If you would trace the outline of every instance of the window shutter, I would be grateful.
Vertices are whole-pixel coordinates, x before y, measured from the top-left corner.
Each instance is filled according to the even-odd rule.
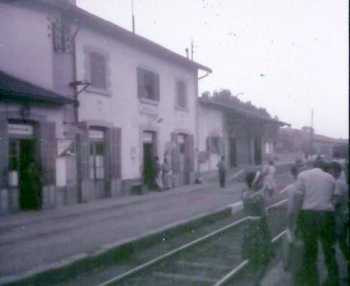
[[[154,74],[155,80],[155,100],[158,101],[160,100],[160,81],[159,74]]]
[[[43,176],[43,185],[54,185],[56,182],[56,166],[57,148],[56,131],[56,127],[54,122],[47,122],[43,121],[45,122],[40,122],[40,145],[41,165],[41,169]]]
[[[114,127],[116,128],[110,128],[111,138],[111,143],[110,141],[111,147],[111,177],[114,178],[121,178],[121,128]]]
[[[192,135],[187,135],[186,138],[185,150],[186,158],[186,165],[187,171],[194,171],[194,136]]]
[[[171,165],[172,171],[177,172],[178,172],[180,167],[179,156],[178,148],[177,143],[177,134],[176,132],[172,132],[171,135],[171,142],[172,146],[171,153]]]
[[[143,97],[143,70],[141,68],[137,68],[137,89],[138,97],[141,98]]]
[[[90,149],[88,133],[88,127],[86,123],[81,123],[79,124],[80,130],[78,137],[78,152],[77,152],[79,163],[79,167],[81,180],[88,179],[89,179],[89,163]]]
[[[7,185],[8,164],[9,158],[8,153],[9,155],[9,149],[8,132],[8,128],[7,123],[8,125],[7,119],[4,115],[0,114],[0,188],[5,188]]]

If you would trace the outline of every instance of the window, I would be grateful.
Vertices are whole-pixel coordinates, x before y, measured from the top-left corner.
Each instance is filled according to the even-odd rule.
[[[140,98],[147,99],[155,101],[159,101],[159,75],[151,71],[142,68],[138,68],[137,71],[138,93],[138,97]]]
[[[185,108],[187,107],[187,89],[186,85],[184,81],[177,81],[176,84],[176,104],[178,107]]]
[[[90,179],[95,180],[103,180],[105,177],[105,151],[104,134],[104,130],[92,129],[89,131],[90,145],[89,168]]]
[[[207,139],[207,150],[212,153],[219,154],[221,153],[221,147],[222,141],[220,137],[218,136],[209,136]]]
[[[185,134],[178,134],[177,137],[177,141],[179,148],[179,150],[181,154],[185,154],[185,150],[186,136]]]
[[[90,68],[90,79],[91,87],[98,89],[106,90],[107,88],[107,77],[106,60],[105,56],[99,53],[95,52],[90,52],[89,54]]]

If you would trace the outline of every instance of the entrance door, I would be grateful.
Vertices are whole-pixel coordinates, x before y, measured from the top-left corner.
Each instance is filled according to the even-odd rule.
[[[144,184],[151,188],[152,188],[153,181],[155,174],[154,161],[154,157],[156,153],[155,134],[154,132],[150,132],[146,131],[147,132],[143,132],[143,174]]]
[[[105,132],[103,129],[95,128],[90,128],[89,131],[90,150],[89,161],[89,166],[90,178],[94,184],[94,192],[95,192],[94,196],[96,199],[103,198],[107,196],[106,177],[105,167],[106,162],[105,157],[106,156],[105,151]]]
[[[230,167],[232,168],[237,166],[237,151],[236,142],[236,138],[234,138],[230,137],[229,141],[230,155]]]
[[[10,139],[9,157],[10,159],[10,172],[17,178],[13,179],[17,181],[15,184],[19,189],[19,204],[21,209],[39,209],[41,206],[41,188],[40,177],[41,177],[38,164],[36,163],[35,152],[35,139]]]
[[[262,157],[261,142],[261,138],[259,137],[255,137],[254,142],[254,157],[255,163],[256,165],[260,165],[262,162]]]

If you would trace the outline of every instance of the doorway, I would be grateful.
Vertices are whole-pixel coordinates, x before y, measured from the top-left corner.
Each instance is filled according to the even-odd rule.
[[[254,160],[256,165],[258,165],[262,164],[262,153],[261,138],[259,137],[255,137],[254,142]]]
[[[9,170],[12,177],[12,185],[19,188],[19,205],[21,210],[41,209],[41,181],[40,183],[41,176],[38,164],[36,158],[36,145],[34,139],[17,139],[11,138],[9,142]]]
[[[143,133],[143,176],[144,184],[148,186],[149,188],[153,188],[154,187],[155,171],[156,173],[155,166],[154,158],[157,154],[156,149],[156,133],[151,131],[146,131],[144,132]]]
[[[229,138],[230,158],[230,167],[232,168],[237,167],[237,153],[236,138],[231,137]]]

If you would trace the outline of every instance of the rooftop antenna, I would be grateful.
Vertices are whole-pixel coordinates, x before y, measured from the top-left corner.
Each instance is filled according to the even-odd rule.
[[[134,7],[134,0],[131,0],[131,4],[132,16],[132,32],[135,33],[135,22]]]
[[[187,48],[185,49],[186,55],[187,60],[189,57],[189,49]]]

